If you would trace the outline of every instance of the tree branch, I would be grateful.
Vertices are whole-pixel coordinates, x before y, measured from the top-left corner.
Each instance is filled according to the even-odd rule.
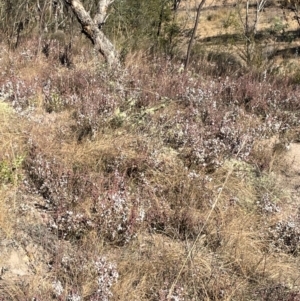
[[[108,16],[107,13],[109,6],[115,1],[113,0],[100,0],[98,3],[98,11],[94,18],[94,22],[99,25],[97,26],[100,28],[101,28],[105,22]]]
[[[119,65],[119,56],[110,40],[106,37],[99,27],[105,19],[107,12],[108,7],[114,0],[99,0],[98,7],[98,12],[93,20],[88,12],[84,8],[80,0],[65,0],[66,4],[70,6],[77,19],[82,27],[82,31],[91,41],[94,45],[95,49],[101,53],[104,57],[110,66],[113,65]]]

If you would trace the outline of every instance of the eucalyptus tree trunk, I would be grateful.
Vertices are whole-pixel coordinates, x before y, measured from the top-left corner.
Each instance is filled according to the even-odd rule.
[[[94,46],[96,50],[100,52],[104,57],[108,64],[111,66],[119,65],[119,56],[114,46],[111,41],[107,38],[101,29],[105,22],[107,18],[107,12],[108,8],[115,0],[98,0],[98,7],[96,15],[92,18],[88,12],[84,8],[80,0],[65,0],[66,4],[69,5],[82,27],[83,33],[90,39]]]

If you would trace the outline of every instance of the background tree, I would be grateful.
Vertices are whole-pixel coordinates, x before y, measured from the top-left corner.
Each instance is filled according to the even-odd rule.
[[[189,63],[192,47],[194,40],[198,27],[200,15],[202,9],[206,1],[207,0],[202,0],[199,4],[197,8],[197,12],[194,25],[192,32],[192,34],[189,41],[187,53],[185,61],[185,69],[187,69]]]
[[[3,39],[6,40],[7,44],[11,47],[17,48],[21,32],[26,28],[35,26],[38,19],[38,14],[35,3],[32,1],[10,0],[6,0],[1,3],[1,18],[0,27],[2,34]]]
[[[80,36],[80,29],[90,39],[94,46],[110,63],[118,61],[118,54],[113,44],[118,45],[124,55],[129,52],[140,50],[153,54],[162,53],[172,58],[176,53],[182,30],[177,22],[176,17],[181,0],[117,0],[113,1],[108,0],[4,0],[0,2],[0,33],[3,39],[13,48],[17,48],[22,40],[33,38],[38,41],[37,54],[44,49],[45,44],[51,48],[51,40],[56,32],[64,33],[68,44],[76,39],[76,31]]]
[[[13,48],[17,48],[23,35],[25,38],[32,37],[35,33],[41,39],[47,34],[55,32],[59,29],[67,28],[70,29],[70,23],[67,19],[65,13],[67,9],[63,0],[7,0],[0,1],[0,25],[1,35],[4,40],[6,40],[8,45]]]
[[[154,54],[159,52],[165,54],[168,56],[173,56],[176,50],[181,30],[175,18],[176,11],[174,9],[174,0],[119,0],[114,3],[106,29],[111,38],[118,41],[124,55],[129,52],[132,51],[142,50]],[[178,9],[179,5],[178,1],[176,1],[176,10]]]
[[[249,65],[253,63],[253,54],[255,57],[255,47],[257,30],[260,19],[260,15],[266,5],[268,0],[256,0],[255,9],[255,15],[252,21],[250,18],[250,14],[249,10],[250,4],[250,0],[247,0],[245,4],[242,1],[238,2],[238,12],[242,25],[245,44],[245,48],[243,52],[243,58],[246,62]],[[244,4],[245,6],[245,14],[242,13]]]

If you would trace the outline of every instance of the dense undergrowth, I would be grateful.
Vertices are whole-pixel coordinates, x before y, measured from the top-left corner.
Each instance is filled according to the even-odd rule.
[[[0,144],[0,168],[1,196],[0,231],[3,238],[22,241],[23,232],[48,253],[42,259],[47,269],[36,270],[34,275],[22,280],[6,280],[4,287],[0,286],[0,299],[7,300],[277,300],[300,301],[299,264],[300,221],[297,209],[286,215],[281,214],[290,198],[276,180],[276,172],[282,164],[282,156],[288,143],[299,140],[300,106],[300,87],[288,78],[279,78],[265,73],[243,70],[230,76],[216,76],[218,66],[204,60],[194,69],[184,73],[180,63],[156,58],[133,57],[129,64],[118,70],[108,70],[89,49],[76,56],[72,68],[63,67],[55,55],[37,56],[32,45],[14,52],[6,51],[1,52],[0,100],[0,129],[2,138]],[[34,218],[33,210],[39,212],[41,219]],[[50,238],[52,246],[47,250],[47,242]]]

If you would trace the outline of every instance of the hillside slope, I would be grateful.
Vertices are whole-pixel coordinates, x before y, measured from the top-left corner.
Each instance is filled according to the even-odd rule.
[[[0,97],[0,238],[0,300],[262,300],[300,300],[300,274],[299,247],[300,233],[299,200],[299,173],[300,87],[291,81],[249,71],[230,77],[213,77],[204,71],[212,66],[203,62],[202,73],[191,71],[183,73],[180,64],[159,59],[149,61],[135,57],[129,67],[118,70],[107,70],[89,50],[75,58],[74,69],[63,67],[54,57],[32,56],[34,49],[27,46],[25,51],[3,52],[1,58]]]

